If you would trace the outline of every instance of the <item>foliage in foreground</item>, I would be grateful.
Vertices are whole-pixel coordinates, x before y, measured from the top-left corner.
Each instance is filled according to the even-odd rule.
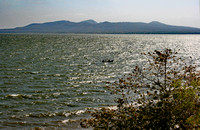
[[[151,53],[145,54],[148,58],[147,64],[142,67],[136,66],[133,72],[120,79],[110,88],[113,94],[117,94],[122,96],[116,100],[118,104],[117,109],[103,108],[92,113],[93,118],[89,119],[86,119],[81,122],[82,127],[92,127],[96,129],[102,128],[105,129],[157,129],[200,128],[200,98],[199,94],[200,90],[200,72],[196,70],[196,67],[192,65],[188,65],[180,58],[176,57],[177,52],[174,52],[170,49],[166,49],[160,52],[156,50]]]

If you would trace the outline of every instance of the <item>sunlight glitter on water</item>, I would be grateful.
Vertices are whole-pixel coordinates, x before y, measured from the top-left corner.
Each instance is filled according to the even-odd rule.
[[[96,108],[115,104],[113,100],[114,97],[106,88],[109,82],[113,82],[124,75],[132,71],[134,66],[146,61],[145,57],[141,57],[141,53],[155,50],[156,49],[170,48],[179,51],[181,56],[192,56],[195,62],[200,64],[200,35],[0,35],[1,54],[0,61],[0,74],[1,78],[0,83],[0,112],[0,124],[1,128],[12,128],[13,124],[14,124],[20,128],[26,129],[41,126],[59,126],[59,122],[64,121],[63,125],[65,126],[69,120],[76,120],[86,116],[83,111],[87,108]],[[104,62],[103,64],[102,60],[113,60],[113,63]],[[78,112],[83,112],[80,114],[75,114]]]

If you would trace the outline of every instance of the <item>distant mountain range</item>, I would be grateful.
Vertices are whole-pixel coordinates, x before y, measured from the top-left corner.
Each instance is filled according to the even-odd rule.
[[[111,34],[200,34],[200,28],[187,27],[181,26],[174,26],[165,24],[155,21],[149,23],[137,22],[101,22],[99,23],[93,20],[88,20],[80,22],[60,21],[41,23],[35,23],[22,27],[18,27],[10,29],[0,29],[0,33],[86,33]]]

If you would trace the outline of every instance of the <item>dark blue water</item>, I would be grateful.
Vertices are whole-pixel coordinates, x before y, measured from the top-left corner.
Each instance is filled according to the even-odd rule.
[[[133,66],[146,59],[140,55],[143,52],[153,51],[155,49],[172,48],[170,49],[180,50],[180,55],[187,56],[192,56],[198,64],[200,60],[200,35],[55,35],[51,34],[45,35],[14,35],[2,34],[0,37],[0,129],[29,129],[39,127],[48,129],[51,128],[79,128],[76,123],[69,123],[69,120],[78,120],[87,117],[84,110],[91,108],[105,107],[110,104],[114,105],[113,97],[106,88],[109,82],[114,82],[120,77],[132,70]],[[112,63],[102,62],[102,60],[113,60]]]

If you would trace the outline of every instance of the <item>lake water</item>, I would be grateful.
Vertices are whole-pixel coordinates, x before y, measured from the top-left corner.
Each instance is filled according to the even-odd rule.
[[[138,64],[143,58],[140,54],[144,52],[152,51],[156,49],[160,49],[169,48],[177,50],[181,49],[179,54],[183,56],[191,56],[195,59],[197,63],[200,63],[200,35],[102,35],[76,35],[68,34],[64,35],[48,34],[44,35],[40,34],[29,35],[9,34],[1,34],[0,37],[0,129],[29,129],[37,127],[46,128],[70,128],[68,129],[80,128],[76,123],[72,127],[68,122],[69,119],[74,120],[79,120],[88,116],[84,113],[87,108],[107,107],[110,104],[114,105],[113,97],[106,88],[108,82],[115,82],[118,78],[131,71],[134,65]],[[114,60],[113,62],[109,63],[102,62],[102,60]]]

